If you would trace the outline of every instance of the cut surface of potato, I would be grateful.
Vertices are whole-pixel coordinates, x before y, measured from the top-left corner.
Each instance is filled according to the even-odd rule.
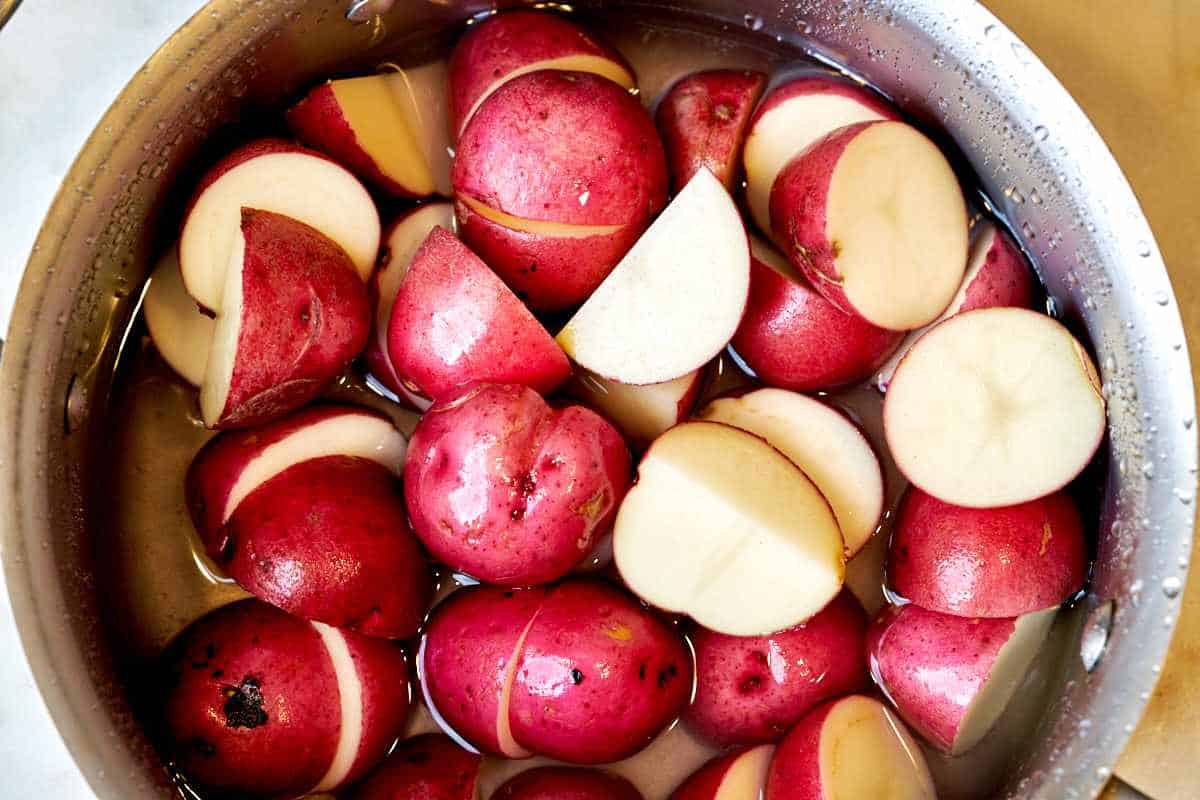
[[[148,282],[143,308],[149,333],[159,353],[171,368],[193,386],[198,386],[202,383],[215,323],[213,319],[201,312],[184,286],[179,267],[176,249],[172,247],[162,256]]]
[[[820,611],[840,590],[844,572],[842,535],[828,502],[798,468],[762,439],[730,426],[709,422],[689,422],[675,427],[656,440],[639,466],[639,479],[619,509],[614,531],[614,555],[619,571],[632,590],[652,605],[689,615],[708,629],[732,635],[763,635],[798,624]]]

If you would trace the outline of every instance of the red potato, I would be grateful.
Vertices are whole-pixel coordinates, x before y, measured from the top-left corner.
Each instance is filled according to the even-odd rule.
[[[403,197],[423,197],[434,193],[437,186],[422,140],[430,134],[421,130],[423,119],[414,114],[414,104],[401,100],[408,89],[402,73],[385,73],[353,78],[328,81],[314,88],[287,112],[288,125],[301,141],[329,155],[368,182],[391,194]],[[444,128],[439,132],[444,143],[448,144],[448,134]]]
[[[779,174],[770,193],[771,227],[791,262],[821,294],[845,312],[857,314],[874,326],[901,331],[916,329],[933,321],[947,308],[963,278],[967,255],[967,217],[965,201],[953,170],[937,146],[911,126],[899,121],[863,122],[834,131],[789,162]]]
[[[753,220],[762,232],[771,235],[769,198],[777,176],[795,156],[818,140],[841,127],[870,120],[899,119],[898,111],[869,89],[827,72],[794,78],[771,90],[752,116],[743,152],[743,162],[747,182],[746,197]]]
[[[559,332],[555,340],[578,365],[608,379],[635,385],[658,383],[676,379],[707,364],[725,347],[742,317],[749,288],[749,249],[741,216],[729,195],[708,169],[701,169],[625,256],[620,263]]]
[[[687,614],[705,628],[734,636],[763,636],[807,621],[839,593],[844,577],[844,540],[831,507],[819,490],[790,460],[759,437],[722,423],[698,421],[675,426],[656,440],[639,463],[637,480],[619,509],[613,533],[614,560],[629,589],[657,608]]]
[[[958,291],[948,307],[934,324],[962,312],[983,308],[1000,307],[1028,308],[1032,306],[1037,288],[1036,278],[1025,257],[1011,237],[994,223],[983,221],[976,225],[966,272]],[[928,330],[928,326],[908,334],[884,365],[875,374],[872,381],[884,392],[899,362],[919,337]]]
[[[691,636],[696,658],[696,688],[693,701],[684,717],[692,728],[720,747],[778,741],[808,710],[828,699],[863,690],[869,685],[863,642],[868,619],[856,599],[844,591],[806,623],[770,635],[758,637],[735,637],[700,629]]]
[[[642,749],[683,711],[692,690],[692,660],[684,641],[676,631],[622,590],[597,580],[571,579],[551,588],[524,639],[510,699],[509,712],[512,734],[517,742],[536,753],[572,763],[597,764],[621,760]]]
[[[970,618],[947,615],[910,605],[886,609],[873,623],[868,633],[867,648],[874,677],[904,719],[939,750],[952,756],[971,750],[994,725],[1016,691],[1047,635],[1058,608],[1052,608],[1014,618]]]
[[[301,618],[384,638],[406,638],[415,634],[424,617],[433,589],[428,563],[408,524],[401,487],[389,470],[368,459],[330,455],[297,463],[256,488],[241,502],[221,531],[220,548],[210,541],[206,550],[215,563],[252,594]]]
[[[486,256],[489,266],[534,308],[558,309],[580,304],[599,285],[666,202],[667,172],[664,153],[652,120],[638,101],[614,82],[592,74],[543,70],[508,81],[482,104],[460,138],[451,172],[463,240]]]
[[[189,512],[201,538],[214,543],[217,550],[223,549],[220,530],[243,500],[257,487],[290,467],[311,459],[335,455],[351,456],[372,460],[399,476],[402,470],[407,447],[404,437],[384,415],[360,406],[318,404],[295,412],[251,431],[228,431],[210,439],[193,458],[185,479],[185,490]]]
[[[1073,500],[1062,491],[1013,506],[978,509],[950,505],[914,487],[909,489],[898,508],[887,568],[888,579],[894,590],[909,601],[930,610],[967,617],[1011,617],[1060,605],[1083,588],[1087,569],[1086,541],[1081,519]]]
[[[537,320],[481,260],[449,232],[437,227],[418,249],[394,299],[388,332],[388,352],[399,379],[434,400],[456,393],[464,386],[481,381],[524,384],[542,393],[551,392],[571,375],[569,360]]]
[[[462,748],[447,736],[439,734],[426,734],[404,740],[372,774],[351,793],[352,800],[477,800],[476,783],[481,764],[481,756]]]
[[[567,19],[554,14],[522,10],[516,10],[494,15],[468,29],[455,48],[450,58],[448,72],[450,115],[452,130],[460,136],[476,110],[497,89],[506,82],[530,72],[549,69],[593,73],[613,81],[626,89],[635,88],[635,80],[631,70],[619,54]]]
[[[178,261],[177,248],[171,247],[161,258],[148,281],[143,303],[143,307],[147,328],[156,349],[171,368],[194,387],[202,384],[215,324],[212,318],[201,311],[184,287]]]
[[[420,412],[426,410],[430,401],[405,385],[396,373],[388,355],[388,332],[392,309],[400,286],[417,251],[436,226],[452,232],[456,229],[453,206],[448,203],[429,203],[406,212],[393,222],[385,234],[379,265],[368,285],[375,304],[373,335],[366,351],[366,360],[371,373],[389,390]]]
[[[843,312],[820,294],[781,256],[758,237],[750,236],[752,259],[750,291],[746,312],[731,343],[737,354],[761,380],[769,385],[801,392],[826,391],[850,385],[866,379],[884,362],[902,339],[903,334],[874,326],[857,316]]]
[[[887,442],[897,467],[914,485],[950,504],[979,508],[1014,505],[1042,497],[1063,488],[1082,471],[1099,447],[1106,428],[1106,406],[1098,374],[1086,350],[1062,324],[1035,311],[1013,308],[989,308],[960,313],[923,334],[901,361],[886,392],[883,418]]]
[[[481,585],[458,590],[437,606],[430,615],[418,660],[418,670],[427,705],[447,732],[485,753],[508,758],[526,758],[533,754],[514,740],[509,722],[510,697],[524,639],[547,594],[547,588],[508,590],[498,587]]]
[[[691,74],[675,83],[659,102],[656,114],[657,127],[662,138],[674,187],[681,190],[701,167],[709,169],[729,191],[733,190],[749,119],[766,85],[766,75],[759,72],[735,70],[712,70]]]
[[[257,795],[286,796],[333,790],[358,778],[383,755],[402,729],[410,706],[407,662],[404,650],[397,645],[297,619],[254,599],[218,608],[187,628],[164,655],[166,690],[162,708],[172,751],[186,774],[204,786]]]
[[[567,385],[567,392],[606,417],[619,429],[634,449],[643,451],[656,438],[670,428],[686,419],[694,408],[705,382],[707,369],[701,368],[673,380],[655,384],[631,385],[608,380],[596,374],[580,370]]]
[[[714,400],[698,414],[698,418],[735,426],[763,438],[800,468],[815,485],[830,504],[842,532],[847,559],[857,554],[876,532],[885,512],[885,490],[883,469],[873,447],[862,430],[843,413],[813,398],[784,390],[767,388]]]
[[[593,769],[566,767],[538,767],[518,774],[501,785],[491,796],[491,800],[643,800],[642,795],[633,784],[623,777]]]
[[[268,211],[243,209],[240,232],[226,278],[223,307],[217,318],[199,401],[205,424],[211,428],[243,428],[263,423],[308,403],[341,374],[368,341],[370,310],[366,288],[343,249],[313,228],[287,217]]]
[[[547,310],[555,310],[582,302],[629,250],[643,232],[645,225],[584,226],[522,219],[501,213],[467,196],[456,198],[455,210],[462,238],[532,307]]]
[[[380,224],[377,210],[368,192],[349,171],[324,155],[281,139],[259,139],[235,150],[211,168],[200,183],[187,209],[179,243],[180,270],[187,291],[201,307],[221,312],[227,272],[238,243],[239,221],[243,209],[252,208],[283,215],[315,228],[343,249],[364,282],[372,274],[380,242]]]
[[[758,745],[717,756],[704,764],[672,793],[669,800],[761,800],[771,759],[776,748],[772,745]]]
[[[851,695],[819,706],[804,717],[776,748],[768,773],[764,800],[864,800],[868,798],[886,798],[890,800],[936,800],[936,790],[920,748],[899,720],[877,700],[861,695]]]
[[[405,470],[405,494],[414,531],[436,559],[483,582],[517,586],[544,583],[560,578],[586,558],[609,528],[630,482],[630,456],[617,430],[594,412],[577,405],[553,409],[534,390],[516,385],[481,384],[433,405],[415,429]]]

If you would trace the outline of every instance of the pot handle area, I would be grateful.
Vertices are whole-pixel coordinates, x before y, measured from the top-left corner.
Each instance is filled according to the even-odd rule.
[[[368,22],[390,10],[396,0],[351,0],[347,9],[346,18],[353,22]],[[0,0],[1,6],[6,0]]]

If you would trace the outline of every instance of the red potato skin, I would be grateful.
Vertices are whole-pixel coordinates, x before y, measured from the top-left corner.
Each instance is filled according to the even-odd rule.
[[[745,315],[732,341],[735,351],[765,384],[795,391],[806,392],[830,390],[861,382],[874,373],[888,358],[903,338],[903,334],[874,326],[856,315],[845,313],[803,281],[792,280],[752,257],[750,294]]]
[[[618,506],[630,484],[631,458],[618,431],[599,415],[577,404],[553,410],[535,391],[523,386],[482,384],[432,406],[414,430],[405,470],[405,494],[412,523],[418,537],[438,560],[483,582],[517,586],[544,583],[564,576],[590,553],[598,539],[610,528]]]
[[[788,258],[820,294],[846,314],[855,314],[841,286],[841,276],[837,268],[834,247],[827,234],[827,203],[830,186],[838,162],[848,145],[862,132],[878,122],[874,121],[854,124],[838,129],[813,144],[790,161],[777,177],[770,194],[770,213],[772,230]]]
[[[545,756],[575,764],[598,764],[621,760],[641,750],[683,710],[692,688],[692,659],[681,636],[629,595],[609,584],[591,579],[570,579],[552,588],[526,636],[513,687],[509,713],[514,739],[525,747]]]
[[[523,75],[506,83],[485,101],[465,129],[457,148],[451,174],[455,195],[466,195],[494,209],[519,218],[579,225],[645,225],[665,205],[668,179],[664,152],[652,119],[636,98],[616,83],[589,73],[543,70]],[[586,202],[579,201],[586,191]]]
[[[306,96],[288,110],[286,114],[287,124],[300,142],[323,152],[362,179],[388,193],[400,197],[414,197],[418,196],[384,174],[373,159],[359,144],[352,127],[345,117],[333,91],[332,82],[327,82],[311,89]]]
[[[409,527],[400,485],[388,470],[374,462],[356,457],[335,456],[306,460],[287,469],[249,493],[224,527],[219,541],[207,540],[207,551],[214,561],[250,593],[299,617],[384,638],[408,638],[417,632],[432,594],[432,581],[425,556]]]
[[[1012,634],[1015,626],[1014,618],[967,618],[938,613],[911,604],[886,608],[872,624],[867,634],[867,651],[876,680],[906,721],[940,751],[949,754],[966,711],[986,680],[1000,650]]]
[[[635,243],[647,226],[641,222],[625,225],[611,232],[584,237],[551,236],[508,227],[477,213],[460,200],[454,204],[461,238],[530,306],[542,310],[558,310],[582,303]]]
[[[545,395],[555,389],[571,375],[570,361],[542,326],[490,269],[454,235],[437,227],[419,249],[399,289],[389,322],[388,352],[398,377],[418,388],[420,393],[435,400],[455,393],[470,384],[483,381],[524,384]]]
[[[749,748],[741,748],[712,758],[694,772],[670,795],[669,800],[718,800],[718,793],[730,769]],[[746,800],[757,800],[757,798],[746,798]]]
[[[967,287],[962,303],[956,313],[991,307],[1014,307],[1029,308],[1033,305],[1036,288],[1036,283],[1029,265],[1021,251],[1006,232],[996,227],[991,246],[987,251],[985,264]]]
[[[817,707],[804,716],[779,744],[769,766],[763,800],[825,800],[826,796],[822,789],[819,757],[822,728],[826,719],[838,700],[830,700]]]
[[[656,113],[656,123],[664,145],[674,190],[678,192],[702,168],[708,168],[729,190],[733,189],[749,119],[765,88],[766,76],[759,72],[735,70],[712,70],[692,74],[675,83],[659,103]]]
[[[477,778],[481,763],[481,757],[462,748],[443,734],[426,734],[405,740],[351,795],[351,800],[475,800]]]
[[[502,690],[511,670],[515,670],[518,645],[530,623],[541,607],[547,591],[544,587],[517,590],[481,585],[458,590],[434,609],[427,625],[423,648],[421,670],[424,687],[433,705],[451,728],[477,748],[488,754],[513,758],[529,754],[505,753],[497,736],[497,720],[508,711],[501,704]]]
[[[1059,605],[1081,589],[1086,577],[1086,544],[1081,519],[1073,500],[1061,491],[1033,501],[1005,507],[982,509],[954,507],[912,486],[901,501],[889,554],[887,576],[894,590],[909,601],[930,610],[965,617],[1011,617]]]
[[[597,40],[585,30],[564,18],[553,14],[514,10],[492,16],[468,29],[455,48],[448,62],[448,80],[451,124],[454,132],[461,133],[467,121],[466,115],[491,84],[498,79],[532,63],[570,56],[589,55],[607,59],[621,65],[632,75],[633,71],[616,51]]]
[[[326,404],[317,404],[294,412],[250,431],[226,431],[212,438],[199,450],[189,466],[185,479],[185,492],[188,509],[196,529],[205,544],[220,550],[223,545],[220,531],[225,522],[223,511],[229,495],[245,467],[268,447],[302,430],[325,420],[350,414],[360,414],[366,417],[384,419],[384,415],[363,407]]]
[[[164,655],[167,688],[162,708],[173,751],[185,772],[199,783],[217,788],[268,796],[304,794],[317,784],[332,763],[340,731],[339,688],[330,658],[314,627],[258,600],[245,600],[220,608],[185,629]],[[345,637],[363,682],[365,707],[363,743],[347,781],[352,780],[382,754],[403,725],[409,709],[407,666],[402,648],[346,632]]]
[[[684,718],[694,730],[721,747],[777,741],[809,710],[824,700],[867,689],[869,680],[863,642],[868,620],[860,604],[845,590],[808,622],[766,637],[737,637],[697,628],[691,637],[696,657],[696,692]]]
[[[643,800],[641,793],[626,778],[592,769],[565,767],[539,767],[520,773],[507,781],[493,793],[491,800]]]
[[[344,371],[354,357],[365,347],[370,329],[371,312],[366,289],[350,259],[340,247],[308,225],[270,211],[242,209],[242,231],[246,243],[242,274],[243,308],[229,393],[215,428],[244,428],[262,424],[308,403]]]

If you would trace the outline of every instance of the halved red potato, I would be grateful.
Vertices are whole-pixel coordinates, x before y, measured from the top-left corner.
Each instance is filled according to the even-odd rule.
[[[795,463],[815,485],[832,507],[844,539],[847,559],[853,557],[875,533],[883,516],[885,499],[883,473],[876,453],[861,429],[843,414],[818,400],[785,390],[768,388],[715,400],[699,412],[698,418],[735,426],[761,437]]]
[[[817,291],[847,313],[855,313],[877,327],[901,331],[916,329],[933,321],[946,309],[962,281],[967,259],[967,217],[965,201],[953,169],[937,146],[913,127],[901,122],[863,122],[836,130],[790,161],[777,177],[770,199],[772,229],[792,264],[803,273]]]
[[[628,90],[635,87],[635,79],[630,68],[618,53],[566,18],[554,14],[523,10],[514,10],[492,16],[472,26],[456,45],[449,62],[449,88],[451,125],[456,137],[460,136],[478,107],[504,83],[527,73],[547,69],[592,73],[613,81]]]
[[[241,502],[221,530],[220,542],[207,541],[209,557],[250,593],[298,617],[385,638],[408,638],[416,633],[426,613],[433,588],[428,562],[408,523],[401,486],[388,469],[371,460],[345,456],[328,456],[299,462],[260,485]]]
[[[366,288],[344,250],[317,230],[301,222],[270,211],[242,209],[240,227],[225,278],[222,309],[218,314],[200,393],[200,405],[205,424],[211,428],[249,427],[269,420],[308,403],[341,374],[367,342],[370,325],[370,308]]]
[[[685,186],[701,167],[708,168],[729,191],[733,190],[749,119],[766,85],[766,75],[759,72],[725,69],[693,73],[676,82],[660,100],[656,112],[656,123],[665,148],[673,185],[677,190]]]
[[[511,80],[489,97],[460,136],[451,176],[460,215],[460,234],[517,293],[536,309],[560,309],[579,304],[600,284],[665,203],[668,182],[665,157],[652,120],[637,99],[612,82],[592,74],[543,70]]]
[[[861,695],[851,695],[822,705],[810,712],[777,746],[768,774],[764,800],[864,800],[868,798],[887,798],[891,800],[936,800],[936,789],[921,751],[901,721],[875,699]]]
[[[962,312],[983,308],[1008,306],[1020,308],[1032,307],[1037,286],[1036,278],[1025,257],[1011,237],[994,223],[982,221],[976,225],[966,272],[958,291],[947,308],[934,324]],[[881,391],[885,391],[899,362],[918,338],[926,332],[928,326],[908,334],[888,360],[874,375],[873,382]]]
[[[157,350],[169,366],[190,384],[197,387],[202,383],[215,323],[213,319],[201,311],[184,286],[178,262],[177,250],[174,246],[164,253],[148,280],[143,305],[147,328]]]
[[[372,373],[385,387],[423,412],[430,402],[426,398],[423,405],[414,401],[419,395],[410,387],[405,386],[395,372],[388,355],[388,332],[392,308],[401,284],[418,249],[436,226],[454,233],[455,221],[453,206],[449,203],[435,202],[420,206],[405,213],[392,223],[385,235],[378,267],[369,284],[375,307],[373,328],[374,334],[368,346],[366,355],[368,366]]]
[[[650,384],[673,380],[702,367],[721,351],[735,332],[743,314],[749,289],[749,248],[739,212],[723,186],[707,169],[701,169],[639,240],[609,276],[555,337],[565,352],[582,367],[609,379],[628,384]]]
[[[509,721],[509,712],[514,680],[526,635],[547,594],[547,588],[511,589],[481,585],[457,590],[435,608],[429,618],[418,659],[418,672],[427,705],[441,726],[455,738],[485,753],[508,758],[527,758],[533,753],[514,740]]]
[[[402,471],[407,447],[405,439],[386,416],[363,407],[336,405],[313,405],[250,431],[226,431],[209,440],[197,453],[189,467],[185,482],[188,507],[197,530],[204,540],[216,543],[216,550],[223,549],[218,540],[221,527],[228,521],[239,504],[256,488],[290,467],[311,459],[340,455],[371,459],[399,477]]]
[[[899,119],[898,111],[869,89],[829,73],[824,72],[792,79],[771,90],[753,114],[743,152],[743,161],[747,183],[746,197],[753,221],[764,234],[771,235],[769,200],[777,176],[795,156],[818,140],[841,127],[870,120]]]
[[[259,796],[288,796],[331,791],[356,780],[382,758],[403,728],[410,706],[407,659],[404,650],[396,644],[298,619],[258,600],[243,600],[213,611],[188,627],[168,648],[163,664],[166,692],[161,706],[170,748],[186,775],[206,786]]]
[[[633,784],[621,776],[589,768],[545,766],[527,770],[512,777],[497,789],[491,796],[491,800],[643,800],[642,795]]]
[[[411,97],[406,97],[408,87],[402,71],[327,81],[313,89],[286,113],[288,124],[301,141],[326,153],[367,181],[389,193],[404,197],[423,197],[434,193],[438,187],[433,167],[428,158],[433,149],[424,145],[434,133],[440,134],[444,149],[448,144],[448,133],[444,127],[434,131],[422,131],[422,125],[444,123],[446,119],[423,118]],[[439,165],[447,166],[444,153]]]
[[[380,240],[380,218],[370,195],[354,175],[330,158],[283,139],[259,139],[235,150],[211,168],[200,183],[187,209],[179,243],[180,272],[188,292],[202,307],[220,312],[228,267],[235,255],[242,209],[251,208],[286,216],[316,229],[343,249],[364,282],[369,278],[374,267]]]
[[[762,439],[732,426],[703,421],[680,424],[655,440],[638,467],[638,480],[620,507],[614,530],[614,554],[617,567],[628,586],[648,603],[670,611],[687,614],[708,629],[736,636],[759,636],[789,628],[814,616],[840,591],[844,575],[844,538],[827,500],[798,467]]]
[[[1096,369],[1086,350],[1064,326],[1043,314],[1016,308],[990,308],[961,313],[937,325],[918,340],[898,366],[885,397],[884,419],[887,442],[897,466],[914,485],[949,504],[981,508],[1011,505],[1043,497],[1066,485],[1082,471],[1102,441],[1106,426],[1105,403]]]
[[[968,618],[938,613],[911,605],[886,609],[869,629],[867,648],[874,677],[904,719],[940,751],[955,756],[972,749],[995,724],[1016,691],[1045,640],[1057,611],[1056,607],[1012,618]]]
[[[707,762],[689,777],[671,795],[669,800],[760,800],[765,786],[768,770],[775,748],[771,743],[737,750],[715,757]]]
[[[396,294],[388,325],[388,355],[399,379],[433,401],[455,393],[463,387],[476,382],[519,383],[548,394],[571,375],[569,360],[534,316],[475,254],[446,230],[436,227],[416,252]]]
[[[705,382],[705,368],[700,368],[673,380],[655,384],[633,385],[612,381],[584,370],[578,370],[566,388],[568,393],[602,414],[620,430],[633,449],[644,450],[657,437],[689,416],[695,405]]]
[[[479,384],[435,403],[421,419],[413,435],[404,477],[408,511],[416,534],[437,560],[484,582],[518,586],[546,583],[564,576],[587,557],[607,531],[630,482],[630,456],[617,430],[597,414],[577,404],[552,409],[534,390],[518,385]]]
[[[560,760],[580,764],[606,763],[626,758],[642,749],[680,715],[688,701],[693,687],[691,655],[679,633],[623,590],[598,580],[573,578],[552,587],[524,637],[510,696],[509,717],[513,739],[528,750]]]
[[[856,315],[845,313],[820,294],[776,251],[758,237],[750,235],[752,261],[750,293],[745,314],[731,343],[738,356],[766,384],[800,392],[827,391],[856,383],[870,376],[896,347],[904,334],[874,326]]]
[[[972,508],[950,505],[916,488],[910,488],[898,507],[886,572],[893,590],[911,602],[931,610],[967,617],[1011,617],[1060,605],[1082,589],[1087,573],[1087,549],[1082,521],[1072,498],[1061,491],[1027,502],[1004,507]]]
[[[809,710],[825,700],[866,689],[869,682],[863,642],[868,620],[860,604],[845,590],[807,622],[773,634],[748,637],[729,636],[699,628],[691,637],[696,659],[696,691],[685,717],[691,727],[710,741],[720,746],[774,742],[780,738]]]
[[[440,734],[423,734],[402,741],[383,763],[370,774],[349,796],[355,800],[477,800],[476,783],[481,764],[481,755],[464,749],[447,736]]]

